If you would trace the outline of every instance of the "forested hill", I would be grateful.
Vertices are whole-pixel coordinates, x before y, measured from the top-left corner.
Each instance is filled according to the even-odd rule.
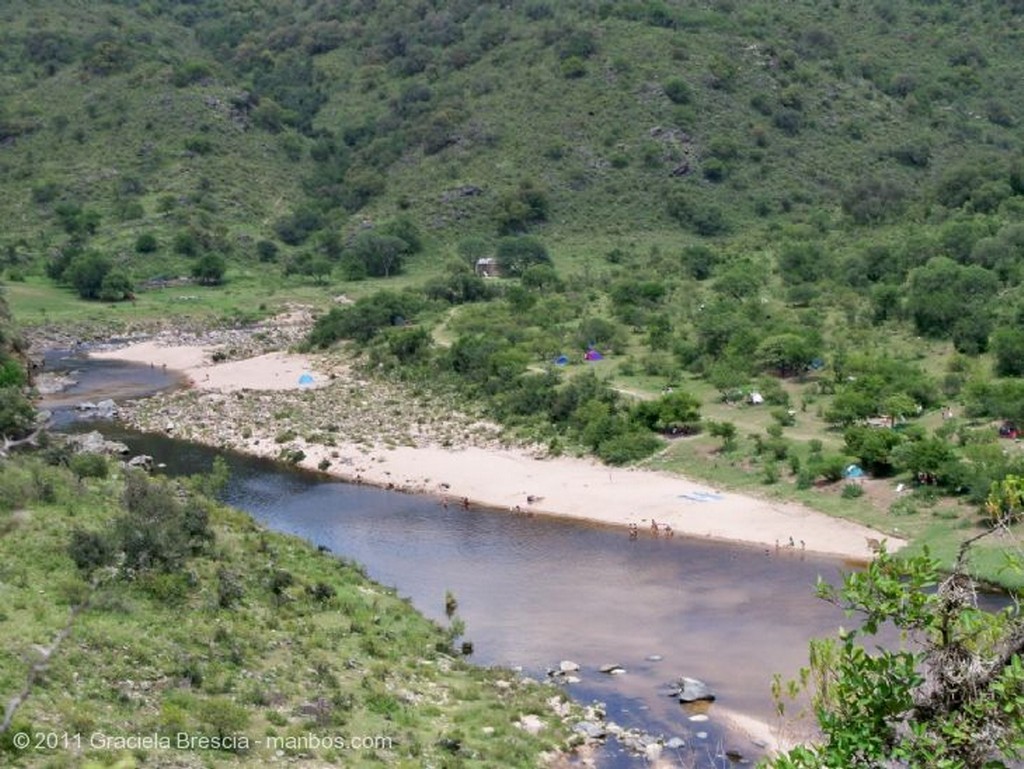
[[[236,0],[123,2],[11,1],[0,7],[0,207],[3,255],[8,265],[40,264],[74,241],[102,250],[138,279],[178,271],[206,250],[237,260],[282,260],[304,248],[335,258],[350,235],[369,222],[412,221],[435,247],[533,229],[550,242],[657,235],[656,240],[747,237],[748,246],[779,227],[811,225],[820,235],[868,226],[940,223],[959,213],[1019,212],[1022,103],[1021,0],[885,2],[595,2],[590,0],[489,2]],[[951,236],[961,251],[1000,228],[968,218],[973,224]],[[811,266],[805,278],[816,282],[829,270]]]

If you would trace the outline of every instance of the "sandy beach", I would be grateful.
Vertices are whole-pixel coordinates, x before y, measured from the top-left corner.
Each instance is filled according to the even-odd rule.
[[[213,357],[215,349],[200,346],[164,345],[156,341],[147,341],[126,347],[91,352],[90,357],[101,359],[113,359],[161,367],[183,373],[193,387],[205,390],[229,392],[247,389],[272,391],[279,390],[291,390],[301,387],[323,387],[328,381],[326,376],[313,374],[308,356],[279,352],[272,352],[246,359],[216,362]],[[299,378],[304,374],[310,374],[312,381],[300,385]]]
[[[325,466],[328,473],[348,480],[436,495],[440,504],[471,504],[506,509],[515,514],[564,516],[623,526],[637,524],[640,536],[654,536],[653,521],[658,524],[658,536],[689,536],[754,544],[769,549],[797,549],[860,560],[872,558],[874,541],[886,539],[891,551],[905,543],[853,522],[834,518],[798,504],[777,502],[720,490],[677,475],[637,469],[609,467],[587,459],[569,457],[539,458],[524,449],[487,445],[442,445],[419,439],[414,446],[347,442],[344,434],[328,445],[310,442],[297,435],[290,446],[306,454],[300,464],[313,470]],[[337,370],[311,356],[273,352],[246,359],[214,362],[212,349],[148,341],[122,348],[97,352],[92,356],[151,364],[182,372],[212,412],[233,423],[240,422],[222,410],[230,405],[220,394],[231,392],[281,392],[334,387]],[[277,457],[282,447],[258,424],[246,434],[233,434],[227,445],[256,455]],[[310,374],[313,383],[298,384],[301,375]],[[189,434],[190,439],[213,442],[208,436]]]

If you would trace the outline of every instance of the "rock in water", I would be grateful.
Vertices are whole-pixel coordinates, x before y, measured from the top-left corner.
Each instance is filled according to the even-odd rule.
[[[681,677],[677,682],[679,689],[678,698],[681,703],[700,701],[714,701],[716,697],[707,685],[703,682],[699,680],[687,677]]]
[[[574,731],[589,739],[603,739],[607,734],[607,729],[599,723],[588,721],[583,721],[576,724],[573,728]]]

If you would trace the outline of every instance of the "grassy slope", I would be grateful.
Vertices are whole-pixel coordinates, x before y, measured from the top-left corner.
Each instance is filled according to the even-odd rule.
[[[185,573],[126,582],[115,578],[91,592],[65,551],[72,527],[99,528],[117,511],[118,480],[80,481],[33,461],[6,463],[0,475],[4,503],[0,509],[0,597],[0,690],[6,698],[23,687],[36,645],[47,647],[67,621],[71,607],[89,599],[15,720],[14,731],[82,733],[83,750],[16,750],[11,731],[0,739],[4,766],[78,766],[89,760],[151,766],[264,765],[274,754],[263,738],[270,736],[388,737],[393,745],[356,751],[332,749],[285,750],[299,765],[390,766],[454,765],[467,766],[529,766],[559,738],[558,726],[534,739],[512,724],[522,713],[542,713],[548,691],[520,683],[506,671],[478,669],[436,650],[446,644],[445,633],[389,590],[370,583],[357,567],[320,553],[297,539],[266,532],[239,512],[217,507],[211,522],[217,539],[208,554],[190,559]],[[169,735],[217,736],[218,732],[248,736],[252,750],[238,754],[213,750],[106,750],[89,747],[90,736]],[[233,609],[218,607],[219,571],[233,571],[245,594]],[[320,583],[333,587],[335,597],[317,602],[306,590]],[[287,572],[295,580],[276,595],[271,589],[271,577]]]

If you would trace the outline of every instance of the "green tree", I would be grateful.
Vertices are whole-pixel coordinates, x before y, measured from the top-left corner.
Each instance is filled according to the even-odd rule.
[[[817,354],[819,348],[805,336],[791,333],[786,333],[766,337],[757,347],[755,358],[759,367],[773,371],[782,377],[792,376],[804,372]]]
[[[632,412],[633,418],[650,430],[674,434],[691,434],[700,431],[700,401],[690,394],[681,390],[676,390],[655,400],[641,401],[634,406]]]
[[[367,276],[374,277],[389,277],[402,271],[405,259],[409,251],[409,244],[400,237],[368,231],[359,234],[342,256],[342,266],[348,279],[356,279]]]
[[[998,376],[1011,377],[1019,377],[1024,376],[1024,329],[1013,327],[1004,327],[996,330],[992,337],[992,351],[995,357],[995,372]]]
[[[708,430],[709,434],[722,439],[722,444],[719,451],[726,452],[734,451],[736,444],[737,427],[734,423],[726,421],[719,422],[711,420],[708,424]]]
[[[957,324],[967,316],[983,317],[987,312],[987,305],[995,295],[999,287],[998,277],[984,268],[974,265],[963,267],[947,257],[933,257],[924,266],[913,269],[909,276],[906,307],[919,333],[928,336],[941,338],[948,337]]]
[[[904,442],[892,450],[892,459],[895,466],[918,477],[930,477],[941,483],[945,478],[950,466],[957,458],[956,451],[948,442],[940,438],[932,436],[920,440]]]
[[[1008,475],[1001,480],[992,482],[984,508],[992,524],[997,525],[1005,525],[1020,521],[1024,515],[1024,477],[1017,475]]]
[[[206,253],[193,264],[191,272],[193,277],[199,284],[212,286],[223,284],[226,268],[226,263],[223,257],[214,253]]]
[[[894,427],[897,423],[918,412],[918,404],[907,393],[899,392],[886,397],[882,405],[882,409],[890,418],[890,426]]]
[[[122,268],[111,268],[104,276],[101,284],[98,298],[104,301],[111,302],[122,301],[133,297],[134,286],[129,276]]]
[[[550,265],[551,258],[542,242],[537,238],[530,236],[511,236],[500,239],[497,246],[496,255],[500,266],[504,273],[511,276],[520,276],[530,267],[536,265]]]
[[[874,476],[883,476],[891,474],[893,470],[892,450],[903,442],[903,436],[896,431],[865,426],[848,427],[844,432],[845,451],[852,456],[856,457],[864,468]]]
[[[111,268],[111,261],[97,252],[88,252],[78,256],[73,259],[64,273],[65,278],[75,289],[83,299],[100,299],[104,279]]]
[[[786,696],[811,687],[812,706],[823,737],[814,745],[799,746],[765,763],[773,769],[874,769],[885,766],[930,767],[954,769],[995,769],[1020,756],[1024,746],[1024,621],[1009,610],[993,614],[977,608],[975,586],[966,572],[965,553],[976,537],[962,545],[953,573],[941,579],[938,562],[928,554],[898,559],[883,550],[866,570],[845,575],[841,589],[819,584],[819,596],[861,617],[859,629],[843,631],[838,638],[812,641],[810,666],[802,672],[801,681],[785,687],[777,677],[774,689],[780,713],[785,713]],[[868,651],[868,643],[881,626],[891,623],[912,641],[896,651],[884,648]]]

